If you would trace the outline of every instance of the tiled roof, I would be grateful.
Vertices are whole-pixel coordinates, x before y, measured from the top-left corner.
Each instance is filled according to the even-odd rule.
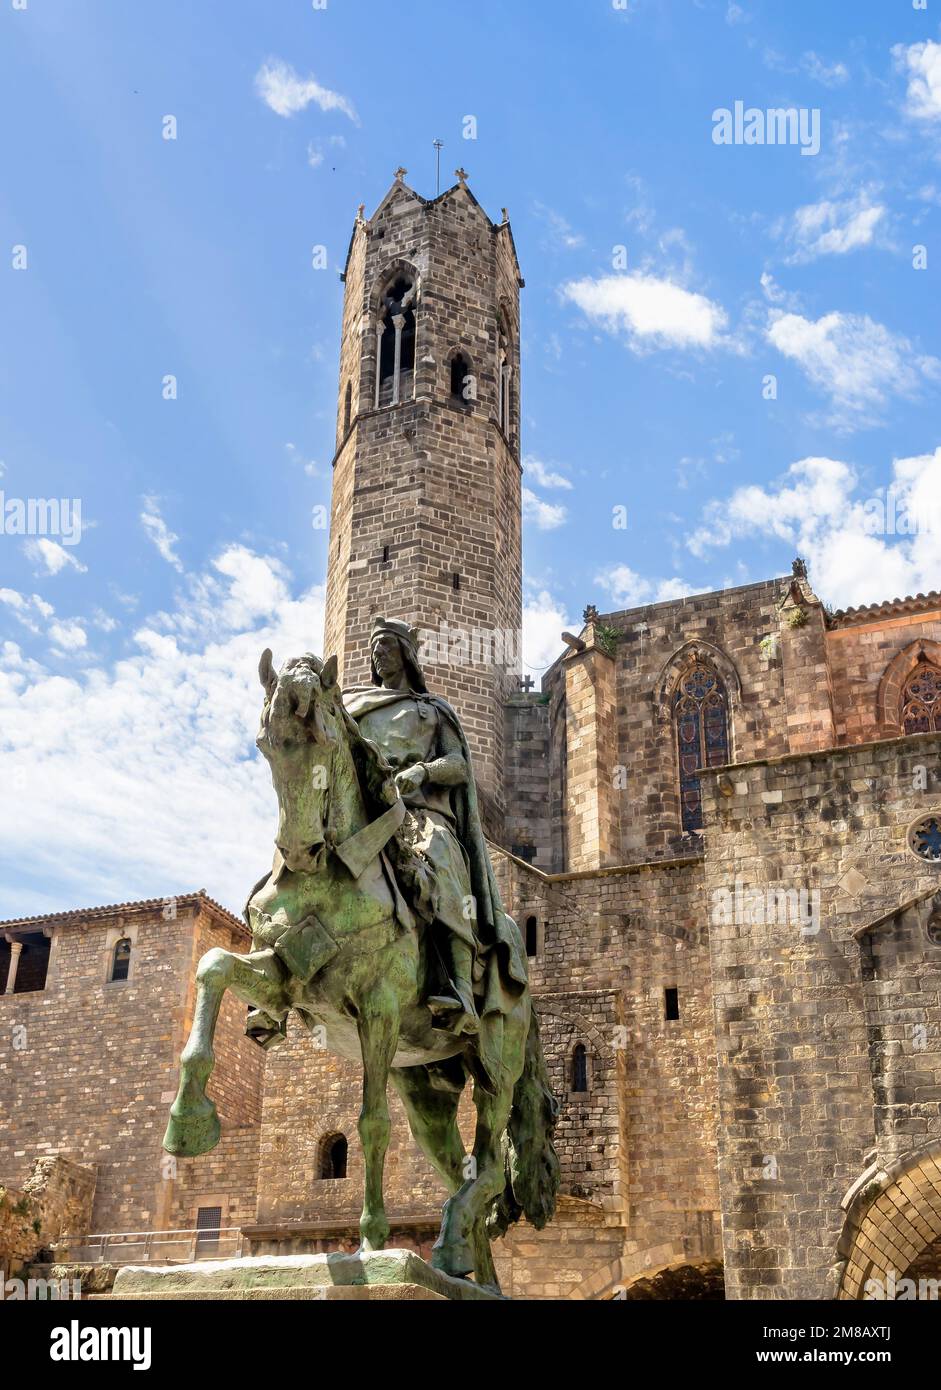
[[[213,909],[234,926],[246,931],[246,924],[213,899],[203,889],[183,894],[169,894],[164,897],[106,905],[98,907],[73,909],[23,918],[0,920],[0,928],[10,928],[46,925],[53,923],[116,915],[125,912],[143,912],[164,907],[167,902],[174,901],[180,905],[204,905]]]
[[[893,599],[856,608],[851,607],[844,610],[840,610],[830,615],[828,626],[844,626],[928,611],[941,607],[941,591],[930,591],[929,593]]]

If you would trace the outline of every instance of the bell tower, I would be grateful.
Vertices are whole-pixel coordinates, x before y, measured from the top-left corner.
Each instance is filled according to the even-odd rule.
[[[430,201],[408,188],[403,168],[370,220],[358,211],[346,264],[327,590],[325,654],[337,653],[344,686],[369,683],[369,632],[374,616],[401,617],[417,628],[429,688],[452,702],[468,735],[488,825],[498,831],[504,804],[504,700],[518,689],[522,600],[521,563],[521,470],[519,448],[519,267],[508,219],[493,224],[467,186],[462,169],[454,186]]]

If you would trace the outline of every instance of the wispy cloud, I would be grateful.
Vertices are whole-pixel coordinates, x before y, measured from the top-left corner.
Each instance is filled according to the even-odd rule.
[[[311,75],[303,79],[287,62],[270,58],[261,67],[255,77],[255,85],[258,95],[272,111],[287,119],[314,103],[323,111],[340,111],[356,124],[360,121],[351,102],[345,97],[324,87]]]
[[[797,363],[813,386],[830,397],[832,408],[830,423],[842,431],[875,424],[892,397],[915,397],[927,381],[941,378],[941,361],[917,352],[909,340],[866,316],[833,311],[814,321],[795,313],[773,312],[766,331],[768,340],[785,356]]]
[[[86,572],[87,567],[80,562],[77,557],[59,543],[45,538],[37,538],[24,541],[24,549],[29,559],[40,566],[42,572],[51,575],[59,573],[68,566],[81,573]]]
[[[143,500],[143,509],[140,515],[140,521],[145,533],[154,545],[163,559],[175,569],[182,573],[184,566],[173,548],[179,537],[168,528],[160,512],[158,499],[152,496],[146,496]]]
[[[522,510],[524,522],[530,522],[541,530],[551,530],[562,526],[568,518],[565,506],[547,502],[540,498],[530,489],[524,486],[522,490]]]
[[[566,250],[576,249],[584,244],[584,238],[581,234],[576,232],[566,218],[553,209],[537,201],[533,206],[536,214],[548,228],[548,240],[554,247]]]
[[[798,208],[794,214],[788,232],[788,238],[794,248],[790,261],[794,263],[806,262],[824,255],[842,255],[872,244],[876,232],[885,219],[887,209],[882,203],[870,203],[864,194],[852,200],[844,201],[825,200]]]
[[[550,469],[539,459],[531,455],[525,457],[523,461],[524,472],[531,477],[540,486],[551,488],[571,490],[573,485],[571,481],[562,474]]]

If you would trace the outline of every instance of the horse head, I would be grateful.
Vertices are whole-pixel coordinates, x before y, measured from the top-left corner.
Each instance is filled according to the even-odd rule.
[[[332,781],[332,762],[342,739],[343,716],[335,655],[325,662],[310,653],[286,661],[277,674],[273,667],[271,650],[264,650],[259,667],[259,678],[266,694],[256,744],[268,762],[280,809],[276,845],[287,867],[297,873],[313,871],[327,839],[329,793]]]

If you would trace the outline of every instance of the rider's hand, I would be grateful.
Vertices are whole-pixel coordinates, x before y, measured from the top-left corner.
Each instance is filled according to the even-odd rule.
[[[426,780],[426,769],[420,764],[416,764],[395,774],[395,783],[403,795],[416,791]]]

